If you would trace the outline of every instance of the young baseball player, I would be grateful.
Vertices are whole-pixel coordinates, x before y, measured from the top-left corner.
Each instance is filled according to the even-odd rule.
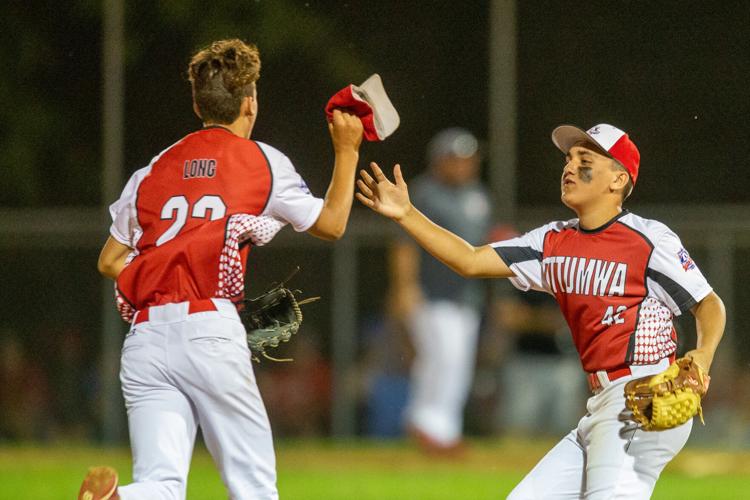
[[[475,247],[430,221],[412,205],[399,165],[394,166],[395,183],[390,182],[376,164],[371,165],[374,177],[362,170],[357,197],[365,205],[397,222],[423,247],[463,277],[507,277],[518,289],[544,291],[555,297],[570,328],[592,392],[584,418],[536,466],[509,495],[513,499],[643,499],[649,497],[664,466],[679,452],[689,437],[692,421],[668,430],[646,432],[627,418],[623,386],[631,379],[663,372],[674,358],[677,345],[672,318],[689,310],[696,317],[697,347],[686,354],[708,372],[725,326],[725,308],[676,236],[663,224],[634,215],[621,207],[638,179],[640,155],[635,145],[623,131],[602,123],[585,132],[573,126],[562,125],[553,131],[552,140],[567,158],[561,175],[561,199],[578,217],[567,221],[552,222],[513,239]]]
[[[120,378],[127,410],[133,461],[133,484],[118,487],[116,471],[107,467],[91,468],[81,487],[78,500],[185,498],[188,470],[198,426],[232,499],[274,499],[278,497],[271,429],[254,375],[244,330],[233,302],[242,298],[245,263],[250,244],[267,243],[285,223],[323,239],[339,239],[345,231],[353,200],[354,180],[363,128],[360,118],[335,109],[329,127],[335,154],[332,178],[324,200],[312,195],[288,158],[275,148],[250,139],[259,108],[256,85],[261,64],[257,48],[236,39],[217,41],[194,55],[189,66],[194,111],[203,122],[203,128],[188,135],[156,156],[148,166],[134,173],[119,198],[110,208],[113,222],[97,266],[102,274],[116,280],[121,312],[132,315],[132,326],[123,343]]]

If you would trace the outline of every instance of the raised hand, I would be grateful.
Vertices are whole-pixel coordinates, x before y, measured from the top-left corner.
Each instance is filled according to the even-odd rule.
[[[360,171],[360,178],[356,181],[359,190],[356,194],[357,199],[362,203],[382,215],[398,221],[408,214],[412,207],[409,197],[407,186],[402,175],[400,165],[396,164],[393,170],[395,183],[391,182],[376,163],[372,162],[370,166],[373,173],[372,177],[365,169]]]
[[[332,119],[328,125],[334,149],[337,154],[352,151],[357,152],[361,144],[363,135],[363,126],[359,117],[344,110],[338,109],[334,109]]]

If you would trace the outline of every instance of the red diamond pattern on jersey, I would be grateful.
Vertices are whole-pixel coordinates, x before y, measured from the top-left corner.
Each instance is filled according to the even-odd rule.
[[[134,317],[136,310],[131,304],[126,301],[116,286],[114,287],[115,293],[116,307],[122,319],[126,322],[131,323]]]
[[[268,216],[255,216],[247,214],[236,214],[229,217],[227,225],[225,242],[220,255],[219,262],[216,298],[235,298],[244,294],[244,273],[243,260],[241,254],[240,245],[249,239],[254,246],[262,246],[270,242],[277,233],[284,227],[284,223]],[[133,320],[136,311],[115,286],[115,298],[118,311],[123,320],[129,323]]]
[[[124,195],[124,206],[116,217],[119,235],[134,244],[137,255],[123,270],[117,278],[121,314],[127,318],[132,311],[165,304],[209,299],[217,296],[220,259],[227,235],[229,217],[238,214],[259,216],[269,207],[274,180],[267,155],[258,143],[241,138],[222,128],[209,128],[190,134],[157,156]],[[209,159],[216,162],[212,176],[185,177],[184,164],[195,159]],[[244,268],[250,246],[239,248],[239,264]],[[280,173],[278,189],[285,192],[290,190],[282,185],[285,178]]]
[[[136,310],[124,297],[120,292],[115,281],[114,287],[116,307],[121,317],[125,321],[129,323],[133,320]],[[125,267],[137,256],[137,250],[133,250],[127,257],[125,261]]]
[[[545,288],[553,292],[571,331],[585,371],[614,370],[622,367],[626,362],[634,333],[637,327],[639,307],[649,295],[646,285],[646,272],[652,247],[648,241],[630,228],[615,219],[603,228],[594,232],[581,231],[575,224],[567,226],[558,231],[550,231],[545,234],[541,263],[541,276],[545,281]]]
[[[599,228],[588,230],[581,228],[578,219],[548,223],[517,238],[491,243],[498,254],[515,274],[511,281],[520,290],[534,289],[554,294],[570,329],[584,369],[588,373],[617,370],[629,365],[651,365],[674,354],[677,334],[673,327],[672,318],[688,311],[711,292],[711,287],[696,265],[687,271],[678,255],[683,246],[678,237],[664,224],[624,211]]]
[[[265,216],[257,217],[246,214],[235,214],[228,219],[225,243],[220,256],[219,265],[217,297],[228,298],[234,298],[244,293],[244,270],[239,245],[249,239],[255,246],[261,246],[271,241],[276,234],[283,228],[284,224],[274,218]]]
[[[634,365],[649,365],[669,356],[676,351],[676,343],[673,337],[673,314],[669,309],[653,297],[647,297],[643,302],[640,309],[638,324],[635,334],[635,342],[632,363]]]

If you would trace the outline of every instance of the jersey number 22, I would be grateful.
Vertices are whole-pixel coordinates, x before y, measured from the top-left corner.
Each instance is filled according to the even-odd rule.
[[[205,219],[210,210],[210,220],[215,220],[223,218],[226,213],[226,207],[221,197],[214,195],[204,195],[195,203],[190,212],[190,205],[187,199],[184,195],[179,195],[169,198],[162,208],[160,216],[161,220],[175,220],[172,224],[156,241],[156,246],[159,246],[174,238],[187,222],[188,213],[191,217]]]

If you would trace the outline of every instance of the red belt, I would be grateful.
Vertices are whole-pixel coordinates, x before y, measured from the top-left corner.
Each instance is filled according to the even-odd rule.
[[[217,309],[215,305],[211,299],[200,299],[198,300],[193,300],[189,301],[188,314],[210,311],[216,311]],[[144,308],[144,309],[137,311],[134,318],[133,325],[139,324],[149,320],[149,308]]]
[[[606,371],[608,380],[612,382],[622,377],[627,376],[632,374],[630,367],[626,365],[626,367]],[[597,371],[592,373],[587,373],[588,385],[592,392],[596,392],[602,389],[603,387],[597,375]],[[670,364],[674,362],[676,358],[675,352],[669,356],[669,362]]]
[[[605,372],[609,381],[614,381],[618,379],[631,374],[630,366],[625,367]],[[598,372],[591,373],[587,373],[587,378],[590,390],[593,392],[596,392],[603,388],[603,387],[597,375]]]

